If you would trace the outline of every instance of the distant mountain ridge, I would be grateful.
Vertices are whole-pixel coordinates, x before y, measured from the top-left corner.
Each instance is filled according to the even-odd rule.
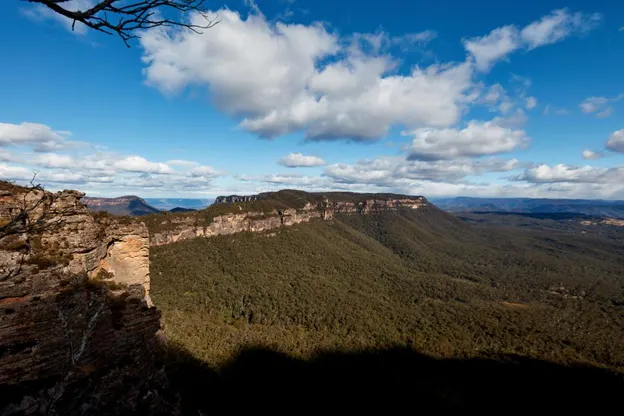
[[[114,198],[104,198],[86,197],[82,198],[82,202],[86,204],[87,208],[91,211],[96,212],[107,212],[114,215],[122,215],[139,216],[157,213],[161,211],[148,204],[144,199],[137,196],[131,195]]]
[[[624,219],[624,201],[618,200],[600,200],[528,198],[485,198],[463,197],[455,197],[451,198],[444,198],[430,199],[433,203],[443,210],[451,212],[499,212],[536,213],[558,213],[581,214],[591,216]]]
[[[145,198],[145,201],[152,206],[163,211],[171,211],[177,208],[196,210],[205,208],[211,205],[214,201],[214,199],[200,198]]]

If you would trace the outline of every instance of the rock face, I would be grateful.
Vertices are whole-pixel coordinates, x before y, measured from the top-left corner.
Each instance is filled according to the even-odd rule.
[[[199,224],[196,215],[184,216],[173,218],[163,218],[160,224],[150,234],[150,245],[163,245],[198,237],[209,237],[247,231],[252,232],[260,232],[318,219],[323,220],[332,220],[335,213],[350,214],[370,214],[401,209],[417,209],[428,204],[424,197],[413,197],[415,198],[377,200],[373,199],[363,200],[359,202],[343,201],[331,201],[327,199],[318,203],[306,203],[304,207],[298,209],[292,208],[274,209],[269,212],[244,212],[215,216],[208,224]]]
[[[158,357],[159,345],[156,334],[160,327],[160,313],[149,304],[149,280],[148,233],[144,224],[118,222],[105,216],[96,221],[80,201],[82,194],[74,191],[65,191],[54,194],[35,189],[31,191],[0,182],[0,414],[67,414],[174,411],[161,395],[153,393],[166,384],[166,376],[159,370]]]
[[[255,201],[259,199],[260,198],[256,195],[241,196],[237,195],[232,195],[228,196],[218,196],[215,200],[215,204],[227,203],[248,202]]]
[[[27,193],[16,191],[12,194],[6,191],[0,198],[0,221],[6,222],[24,206],[33,206],[44,197],[46,201],[30,212],[28,222],[41,222],[40,229],[33,233],[24,233],[9,235],[0,242],[0,273],[3,267],[7,272],[12,268],[21,267],[24,274],[37,268],[37,263],[52,263],[56,261],[64,264],[64,272],[74,274],[86,273],[91,279],[102,273],[112,282],[125,285],[142,285],[145,291],[146,302],[151,303],[149,296],[149,246],[148,231],[144,224],[130,221],[124,222],[103,216],[97,221],[80,201],[84,194],[76,191],[65,191],[53,194],[37,190]],[[2,262],[2,256],[16,257],[16,251],[2,250],[2,245],[10,247],[31,247],[28,252],[19,252],[24,257],[22,263],[8,261]],[[0,293],[14,290],[12,283],[1,281],[0,286]]]

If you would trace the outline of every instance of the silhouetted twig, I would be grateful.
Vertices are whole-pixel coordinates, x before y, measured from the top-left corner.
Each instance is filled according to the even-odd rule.
[[[118,34],[129,48],[129,39],[138,38],[137,31],[163,26],[168,27],[181,27],[186,28],[196,33],[202,33],[201,30],[211,28],[219,22],[217,18],[211,18],[202,10],[203,0],[101,0],[87,10],[70,10],[62,6],[69,0],[22,0],[32,3],[38,3],[59,14],[72,20],[72,31],[77,21],[97,31],[112,35]],[[205,18],[205,24],[196,24],[166,17],[166,13],[174,11],[182,13],[195,12]]]

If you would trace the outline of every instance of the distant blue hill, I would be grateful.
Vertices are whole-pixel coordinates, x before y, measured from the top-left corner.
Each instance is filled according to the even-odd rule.
[[[454,197],[452,198],[429,198],[430,201],[443,210],[451,212],[507,212],[530,213],[564,213],[624,219],[624,201],[602,200],[562,199],[505,198],[485,198],[463,197]]]
[[[214,199],[198,199],[176,198],[145,198],[146,201],[152,206],[160,210],[167,211],[171,210],[175,208],[179,208],[190,209],[195,210],[204,208],[210,205],[214,202]]]

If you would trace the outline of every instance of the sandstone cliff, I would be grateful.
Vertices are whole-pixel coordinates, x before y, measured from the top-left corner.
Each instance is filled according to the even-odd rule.
[[[160,313],[149,304],[149,254],[147,229],[143,224],[130,222],[125,223],[103,216],[97,221],[80,201],[82,194],[75,191],[65,191],[53,194],[39,189],[27,189],[0,182],[0,414],[70,414],[130,412],[140,409],[169,409],[158,394],[150,394],[165,383],[163,374],[158,371],[156,358],[158,347],[156,334],[160,327]]]
[[[239,203],[232,212],[221,215],[211,215],[211,207],[203,212],[174,216],[153,216],[150,220],[150,245],[164,245],[191,238],[230,234],[247,231],[252,232],[260,232],[313,220],[332,220],[335,214],[360,214],[364,215],[403,208],[410,209],[417,209],[429,204],[424,197],[373,199],[365,199],[358,201],[350,201],[332,200],[325,198],[317,202],[308,202],[297,208],[288,207],[279,201],[275,201],[276,208],[271,208],[271,200],[266,198],[245,197],[252,201],[264,199],[264,209],[247,211],[248,207]],[[227,203],[224,198],[221,203]]]

